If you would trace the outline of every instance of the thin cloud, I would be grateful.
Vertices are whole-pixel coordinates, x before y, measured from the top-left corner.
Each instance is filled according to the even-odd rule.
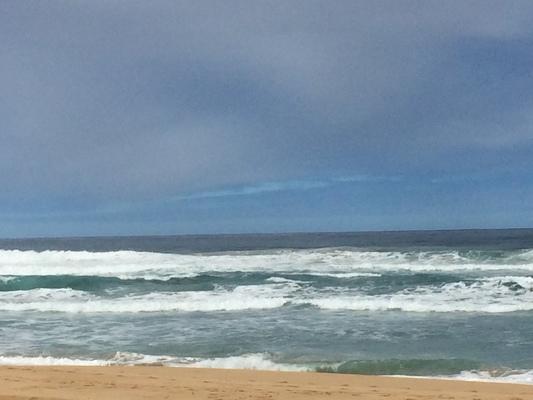
[[[340,184],[361,183],[389,181],[399,181],[400,177],[383,177],[361,176],[355,176],[351,177],[340,177],[327,180],[308,180],[292,181],[270,182],[212,191],[208,191],[193,193],[172,198],[178,201],[185,200],[204,199],[239,196],[248,196],[274,192],[293,191],[303,191],[319,189],[323,189],[331,186]]]
[[[255,195],[274,192],[287,191],[295,191],[308,190],[322,188],[329,186],[329,182],[313,181],[290,181],[288,182],[270,182],[230,189],[192,193],[188,195],[180,196],[173,199],[178,200],[185,200],[204,199],[224,197],[245,196]]]

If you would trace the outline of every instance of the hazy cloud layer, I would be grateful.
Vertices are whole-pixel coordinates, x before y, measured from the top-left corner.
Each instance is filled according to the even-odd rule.
[[[265,182],[321,181],[351,176],[467,175],[529,171],[533,166],[533,79],[533,3],[526,1],[334,1],[230,1],[226,2],[132,1],[5,1],[0,4],[0,184],[3,189],[0,200],[5,206],[43,199],[50,205],[68,199],[75,205],[89,198],[93,205],[124,201],[147,201],[221,191],[236,185],[261,185]]]

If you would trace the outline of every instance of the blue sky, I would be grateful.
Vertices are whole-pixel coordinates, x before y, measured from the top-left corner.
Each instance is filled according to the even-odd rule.
[[[146,2],[106,1],[1,2],[0,7],[0,183],[0,237],[89,235],[310,231],[516,227],[533,227],[533,24],[533,3],[526,1],[311,1]]]

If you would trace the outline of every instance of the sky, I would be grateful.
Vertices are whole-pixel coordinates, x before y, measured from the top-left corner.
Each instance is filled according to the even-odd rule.
[[[297,1],[99,1],[0,1],[0,237],[328,231],[533,227],[533,3],[529,1]]]

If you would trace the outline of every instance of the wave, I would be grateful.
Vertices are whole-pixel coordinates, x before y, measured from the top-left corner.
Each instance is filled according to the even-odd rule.
[[[17,366],[93,366],[101,366],[110,365],[105,360],[83,359],[76,359],[64,357],[40,356],[0,356],[0,365]]]
[[[130,295],[119,297],[103,297],[87,292],[70,289],[38,289],[4,292],[0,293],[0,311],[29,311],[52,312],[85,313],[118,313],[163,312],[176,311],[191,312],[238,311],[254,309],[269,309],[282,307],[288,300],[286,296],[290,289],[276,284],[270,285],[256,285],[240,286],[230,290],[219,289],[212,291],[166,292],[151,293],[140,295]]]
[[[264,353],[252,353],[234,356],[206,358],[170,356],[166,355],[150,355],[128,352],[118,352],[113,356],[106,359],[75,358],[44,356],[0,356],[0,365],[19,366],[109,366],[118,365],[123,366],[144,365],[191,368],[244,369],[248,370],[318,372],[349,374],[429,377],[433,378],[499,382],[526,384],[533,384],[533,370],[525,370],[505,368],[496,368],[488,369],[475,361],[455,359],[417,359],[367,360],[357,360],[341,362],[320,362],[294,363],[274,361],[271,355]]]
[[[324,277],[341,278],[339,279],[345,278],[368,277],[378,277],[382,276],[382,274],[366,272],[315,272],[311,273],[307,273],[312,276]]]
[[[247,354],[240,356],[221,357],[198,360],[189,365],[190,367],[205,368],[240,369],[264,370],[277,371],[310,371],[311,368],[303,365],[299,365],[275,362],[270,359],[266,354],[259,353],[257,354]]]
[[[493,370],[486,371],[480,370],[464,371],[449,378],[454,379],[473,381],[478,381],[514,383],[523,384],[533,384],[533,370],[521,370],[505,369],[503,370]]]
[[[476,361],[459,359],[393,359],[389,360],[357,360],[338,363],[334,365],[315,367],[316,371],[323,372],[349,374],[382,375],[404,377],[423,377],[428,378],[494,382],[525,384],[533,384],[533,370],[493,367],[488,366]]]
[[[0,250],[0,276],[53,275],[77,275],[110,276],[125,278],[168,279],[175,277],[189,277],[208,273],[213,271],[222,272],[240,271],[245,272],[273,272],[277,271],[326,274],[348,275],[356,273],[379,273],[389,271],[477,271],[502,270],[533,271],[533,250],[523,250],[505,253],[473,251],[466,252],[450,251],[416,252],[412,251],[398,252],[382,252],[332,248],[328,249],[288,250],[245,252],[230,252],[215,254],[170,254],[129,251],[103,252],[71,251],[42,251]]]
[[[77,275],[9,276],[0,277],[0,292],[46,288],[52,289],[67,288],[89,292],[120,289],[129,291],[166,290],[178,291],[183,290],[211,290],[216,285],[221,285],[226,283],[239,284],[249,284],[269,282],[270,275],[266,279],[264,275],[254,276],[232,274],[224,276],[214,275],[200,275],[193,277],[180,278],[176,277],[165,279],[127,278]]]
[[[303,365],[274,362],[268,354],[264,353],[252,353],[235,356],[206,358],[188,357],[158,356],[127,352],[117,352],[110,360],[104,361],[111,365],[155,365],[175,367],[207,368],[228,369],[245,369],[258,370],[281,371],[308,371],[312,369]]]
[[[334,295],[302,300],[301,302],[315,306],[322,309],[332,310],[383,311],[397,310],[409,312],[467,312],[490,313],[502,313],[533,310],[533,277],[496,277],[470,282],[457,282],[436,286],[417,287],[403,290],[397,293],[371,296],[356,294],[347,294],[339,292]]]
[[[41,288],[37,289],[0,292],[0,311],[30,311],[84,313],[113,313],[168,312],[175,311],[192,312],[240,311],[258,309],[272,309],[288,306],[310,306],[328,310],[377,311],[399,310],[410,312],[460,312],[501,313],[533,310],[533,277],[513,276],[501,276],[472,281],[461,281],[438,285],[418,286],[386,294],[369,294],[357,289],[330,287],[319,289],[303,285],[299,281],[285,280],[275,280],[265,284],[237,286],[233,288],[227,288],[215,285],[213,290],[170,292],[161,291],[142,294],[131,294],[119,296],[103,295],[68,288],[54,289]]]
[[[322,286],[332,283],[332,279],[343,280],[335,283],[342,285],[358,285],[357,278],[380,278],[381,274],[360,273],[338,274],[321,273],[309,274],[287,273],[235,272],[217,273],[203,274],[190,277],[173,277],[161,278],[155,277],[131,278],[107,276],[65,275],[44,275],[0,276],[0,292],[6,291],[27,290],[42,288],[68,288],[87,291],[119,290],[140,291],[146,292],[148,290],[158,291],[211,290],[217,285],[229,285],[233,286],[268,283],[297,283]],[[421,282],[420,277],[406,277],[402,280],[417,283]],[[435,280],[433,276],[428,276],[426,280]]]
[[[302,365],[274,362],[266,353],[253,353],[236,356],[207,358],[185,357],[181,357],[161,355],[147,355],[138,353],[126,352],[117,352],[113,357],[106,359],[93,359],[41,356],[0,356],[0,365],[39,366],[43,365],[88,366],[136,365],[152,365],[174,367],[207,368],[238,369],[264,370],[275,371],[310,371],[310,368]]]
[[[317,371],[324,372],[350,374],[383,375],[397,375],[420,376],[448,376],[457,375],[468,370],[476,370],[481,367],[481,363],[475,361],[458,359],[392,359],[390,360],[356,360],[343,362],[333,365],[316,367]]]

